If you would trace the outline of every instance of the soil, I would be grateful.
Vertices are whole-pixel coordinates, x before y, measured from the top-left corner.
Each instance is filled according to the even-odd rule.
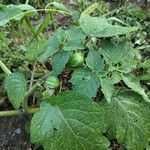
[[[14,117],[0,118],[0,150],[31,150],[30,138],[26,131],[25,130],[25,125],[28,120],[29,122],[29,117],[25,116],[17,116],[19,117]]]

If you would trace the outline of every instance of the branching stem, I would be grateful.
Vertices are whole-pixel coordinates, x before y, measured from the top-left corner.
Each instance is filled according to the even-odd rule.
[[[25,112],[25,114],[28,110],[28,98],[39,86],[40,85],[38,81],[35,85],[32,85],[34,86],[30,89],[29,90],[26,94],[25,98],[23,102],[23,112]]]

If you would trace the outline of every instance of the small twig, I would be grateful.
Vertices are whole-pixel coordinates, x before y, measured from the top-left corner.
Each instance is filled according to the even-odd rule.
[[[47,69],[44,63],[42,61],[41,63],[45,70],[46,69]]]
[[[32,80],[32,83],[33,82],[37,82],[38,80],[39,79],[36,79]],[[31,82],[31,80],[27,80],[27,83],[30,83]]]
[[[36,61],[33,66],[33,68],[31,76],[30,84],[29,89],[31,89],[33,85],[34,79],[34,75],[35,73]]]
[[[27,112],[28,108],[28,98],[37,88],[41,86],[42,83],[43,85],[43,79],[47,77],[45,76],[41,78],[32,86],[31,90],[30,88],[26,94],[25,98],[23,102],[23,112]]]

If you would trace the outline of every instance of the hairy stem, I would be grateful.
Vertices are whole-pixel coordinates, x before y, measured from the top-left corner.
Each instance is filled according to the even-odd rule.
[[[12,73],[11,72],[1,60],[0,61],[0,66],[1,68],[5,73],[6,74],[8,75]]]

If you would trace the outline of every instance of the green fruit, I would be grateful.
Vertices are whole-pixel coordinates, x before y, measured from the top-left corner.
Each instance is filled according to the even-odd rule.
[[[60,86],[60,82],[58,78],[55,76],[51,76],[49,77],[48,77],[46,81],[46,85],[50,88],[55,89],[59,87]]]
[[[81,66],[84,62],[84,54],[80,52],[77,52],[75,53],[70,57],[69,61],[69,65],[72,67],[77,67]]]

